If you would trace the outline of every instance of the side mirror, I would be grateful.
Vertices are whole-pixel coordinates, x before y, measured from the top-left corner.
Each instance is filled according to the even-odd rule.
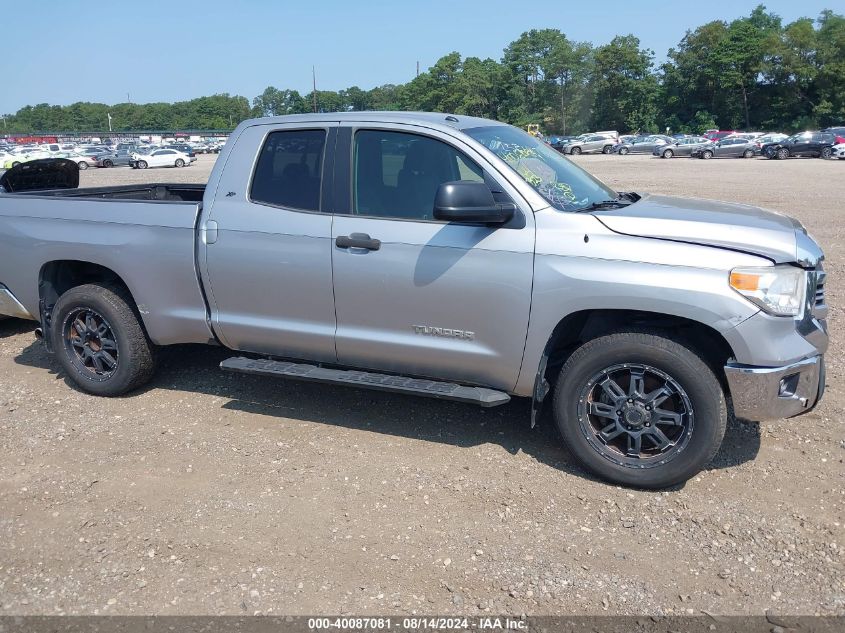
[[[486,183],[465,181],[456,181],[440,184],[436,194],[434,204],[434,219],[456,222],[493,224],[502,224],[509,221],[513,216],[516,209],[515,205],[509,203],[505,204],[495,202],[493,195]]]

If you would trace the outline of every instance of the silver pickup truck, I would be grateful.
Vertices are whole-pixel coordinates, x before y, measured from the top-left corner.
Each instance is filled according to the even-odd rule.
[[[256,119],[239,124],[220,156],[206,186],[158,185],[79,189],[71,169],[25,164],[8,173],[0,200],[0,314],[37,320],[44,343],[70,378],[85,391],[106,397],[124,394],[152,379],[156,347],[190,342],[222,345],[239,353],[221,364],[223,370],[355,386],[495,406],[515,396],[531,399],[532,424],[549,392],[553,418],[573,456],[598,476],[626,485],[661,488],[685,480],[707,465],[719,449],[729,414],[753,420],[788,418],[809,411],[822,398],[826,336],[823,254],[798,221],[750,206],[612,190],[549,147],[519,129],[489,120],[434,113],[343,113]]]

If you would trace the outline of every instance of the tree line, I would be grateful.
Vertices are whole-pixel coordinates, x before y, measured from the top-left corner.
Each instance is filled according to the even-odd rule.
[[[656,65],[654,51],[643,47],[636,35],[619,35],[601,47],[571,39],[557,29],[529,30],[506,47],[500,60],[463,57],[457,52],[448,53],[405,85],[386,84],[366,91],[356,86],[342,90],[300,94],[297,90],[268,87],[250,103],[245,97],[222,94],[175,103],[121,104],[76,103],[68,106],[34,105],[5,116],[6,132],[105,131],[110,112],[114,131],[200,129],[229,129],[245,118],[311,112],[316,104],[317,111],[404,110],[439,111],[497,119],[521,126],[537,123],[546,133],[573,134],[594,130],[700,132],[707,128],[793,131],[845,123],[845,16],[826,9],[816,19],[804,17],[787,24],[761,4],[747,16],[729,22],[716,20],[687,31],[677,46],[669,50],[664,63]]]

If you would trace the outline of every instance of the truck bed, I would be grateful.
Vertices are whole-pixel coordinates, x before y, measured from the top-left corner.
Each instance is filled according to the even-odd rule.
[[[69,189],[57,189],[42,191],[32,191],[6,195],[29,196],[43,196],[75,198],[90,198],[132,200],[163,201],[201,202],[205,191],[206,184],[190,184],[178,183],[176,184],[147,184]]]
[[[93,188],[50,190],[0,194],[0,284],[6,285],[35,319],[40,313],[39,302],[44,292],[42,277],[55,264],[92,264],[111,271],[124,282],[132,294],[150,337],[157,344],[188,343],[206,343],[214,339],[207,322],[208,311],[197,271],[197,229],[205,185],[181,184],[148,184]]]

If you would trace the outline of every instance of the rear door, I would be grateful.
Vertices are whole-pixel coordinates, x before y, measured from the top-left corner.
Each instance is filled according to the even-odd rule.
[[[737,139],[727,139],[720,141],[719,145],[715,149],[715,155],[721,157],[730,157],[736,155],[736,147]]]
[[[248,128],[240,135],[227,158],[205,226],[205,266],[213,323],[223,342],[231,348],[297,359],[332,362],[336,359],[334,343],[335,318],[332,283],[331,213],[325,213],[331,180],[324,177],[335,135],[335,123],[320,122],[313,125],[291,124],[259,125]]]
[[[410,126],[385,124],[341,127],[338,136],[336,183],[342,183],[347,193],[340,204],[346,212],[335,215],[333,230],[333,268],[337,329],[336,344],[339,363],[408,375],[427,376],[511,390],[514,386],[520,369],[528,323],[533,269],[534,230],[533,216],[526,205],[508,225],[494,226],[449,223],[433,219],[434,198],[440,183],[459,180],[487,182],[501,201],[509,200],[522,205],[514,189],[470,146],[443,132]],[[350,239],[379,241],[363,248],[345,246]]]
[[[793,155],[802,155],[816,151],[813,147],[813,135],[810,133],[805,133],[797,136],[790,150]]]

